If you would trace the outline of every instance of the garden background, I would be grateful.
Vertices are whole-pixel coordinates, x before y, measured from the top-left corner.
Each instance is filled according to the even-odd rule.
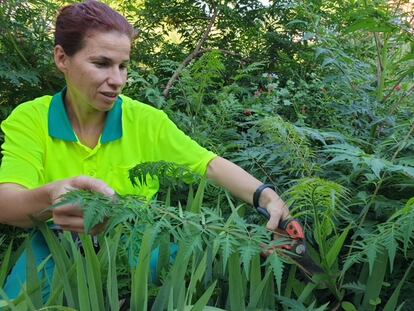
[[[8,304],[11,310],[64,310],[111,310],[123,309],[140,310],[414,310],[414,273],[412,269],[414,254],[414,35],[413,1],[307,0],[260,1],[254,0],[192,0],[121,0],[106,2],[126,16],[140,32],[133,49],[125,94],[164,110],[181,129],[205,147],[235,162],[264,182],[274,184],[291,207],[291,213],[303,222],[313,259],[322,265],[325,273],[309,277],[280,249],[267,259],[260,256],[262,243],[271,243],[260,218],[252,209],[203,179],[189,178],[188,172],[170,163],[146,163],[131,171],[131,181],[138,181],[147,174],[157,174],[163,186],[157,200],[148,204],[130,196],[113,202],[94,194],[81,192],[69,194],[67,200],[83,201],[88,228],[107,215],[111,219],[106,233],[100,237],[101,249],[95,254],[89,236],[82,236],[83,250],[78,249],[68,234],[56,238],[44,225],[38,224],[48,242],[57,266],[50,297],[44,302],[41,295],[45,282],[37,276],[33,260],[28,268],[29,281],[19,299]],[[54,19],[58,8],[70,1],[36,0],[0,0],[0,122],[20,103],[45,94],[54,94],[65,85],[52,60]],[[28,239],[27,232],[2,225],[0,285]],[[160,247],[160,262],[156,275],[149,276],[149,254],[154,247]],[[180,245],[175,263],[168,260],[170,240]]]

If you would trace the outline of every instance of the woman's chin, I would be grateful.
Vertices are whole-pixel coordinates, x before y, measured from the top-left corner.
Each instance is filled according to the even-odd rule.
[[[108,100],[102,101],[102,100],[95,104],[95,109],[99,111],[104,112],[110,111],[113,107],[115,103],[116,99],[110,101]]]

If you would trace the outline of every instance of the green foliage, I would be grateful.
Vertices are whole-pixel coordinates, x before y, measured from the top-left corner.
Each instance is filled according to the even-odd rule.
[[[44,92],[53,92],[62,86],[62,80],[53,67],[51,26],[50,22],[54,17],[58,9],[58,4],[43,0],[30,2],[18,0],[9,1],[3,2],[0,8],[0,27],[2,30],[0,36],[0,87],[1,89],[0,110],[3,117],[9,112],[11,108],[22,102],[44,94]]]
[[[301,219],[306,222],[309,222],[312,227],[316,225],[312,220],[317,220],[321,225],[323,229],[324,238],[336,231],[341,222],[349,217],[349,212],[346,207],[348,200],[348,190],[339,184],[317,178],[306,178],[297,181],[285,194],[289,197],[288,204],[291,203],[291,214]]]
[[[125,260],[126,248],[135,247],[130,243],[119,243],[125,238],[138,245],[140,259],[132,265],[132,270],[128,277],[131,287],[131,308],[136,309],[152,304],[154,308],[162,310],[166,303],[171,304],[176,307],[193,305],[199,308],[216,299],[209,300],[215,296],[214,289],[225,288],[229,295],[236,297],[229,305],[245,306],[244,289],[241,285],[246,278],[240,258],[244,258],[243,263],[248,270],[252,263],[252,258],[259,255],[261,251],[260,245],[279,245],[283,242],[270,242],[267,230],[262,226],[247,223],[235,212],[225,221],[217,210],[202,208],[200,215],[165,206],[159,202],[145,203],[129,197],[119,198],[114,202],[99,194],[82,191],[69,192],[64,198],[64,202],[80,203],[85,212],[86,223],[91,224],[86,230],[91,230],[96,219],[102,214],[102,209],[108,212],[110,225],[105,238],[101,239],[102,249],[95,255],[90,237],[86,235],[81,235],[84,256],[82,255],[69,234],[56,237],[45,224],[39,223],[40,228],[50,248],[56,264],[55,274],[59,275],[62,282],[52,286],[51,293],[52,298],[62,292],[69,307],[102,310],[109,309],[116,299],[113,285],[118,276],[109,269],[121,269],[121,265],[130,270],[131,260]],[[152,250],[160,243],[166,232],[170,239],[178,244],[178,253],[174,263],[158,273],[162,276],[162,287],[154,297],[151,293],[155,285],[149,278],[149,264]],[[271,268],[280,283],[283,269],[274,253]],[[16,304],[21,307],[34,301],[31,295],[22,300],[16,300]],[[104,299],[108,294],[112,302],[109,306]],[[135,226],[125,225],[125,218]],[[31,272],[36,271],[36,267],[29,267]],[[134,231],[137,227],[143,228],[140,232]],[[108,266],[112,261],[117,266]],[[41,301],[35,300],[41,305]]]
[[[185,166],[176,164],[170,162],[161,161],[157,162],[148,162],[142,163],[136,166],[129,171],[129,177],[131,182],[135,187],[139,184],[146,184],[146,179],[147,175],[152,178],[156,177],[163,179],[159,182],[164,186],[169,187],[174,186],[178,184],[183,181],[185,181],[188,183],[194,183],[200,180],[200,176],[192,172]]]
[[[285,159],[286,163],[284,163],[295,175],[304,176],[310,176],[315,169],[313,160],[315,156],[314,151],[311,149],[309,139],[294,128],[293,124],[283,121],[281,117],[274,117],[265,119],[261,123],[261,127],[263,131],[270,134],[273,142],[280,146],[279,151],[281,157]],[[283,157],[283,153],[290,156],[288,157]]]

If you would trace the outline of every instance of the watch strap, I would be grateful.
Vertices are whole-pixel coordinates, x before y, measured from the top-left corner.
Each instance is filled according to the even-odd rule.
[[[258,187],[255,191],[253,195],[253,205],[256,209],[260,207],[259,202],[260,197],[262,192],[267,188],[269,188],[273,190],[275,190],[275,187],[271,184],[262,184],[262,185]]]

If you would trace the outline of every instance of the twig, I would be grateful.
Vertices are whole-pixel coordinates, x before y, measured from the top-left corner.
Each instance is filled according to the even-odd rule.
[[[402,81],[407,75],[405,74],[403,75],[399,78],[399,79],[394,85],[388,93],[388,94],[384,96],[384,97],[381,101],[381,103],[387,102],[385,101],[391,96],[394,91],[395,93],[395,89]]]
[[[166,98],[168,97],[170,90],[175,82],[182,71],[198,54],[203,44],[204,44],[208,37],[215,22],[218,12],[217,8],[214,5],[213,10],[213,15],[210,20],[210,22],[203,35],[199,41],[193,52],[189,54],[179,66],[176,70],[173,75],[169,80],[163,92],[163,96]]]

